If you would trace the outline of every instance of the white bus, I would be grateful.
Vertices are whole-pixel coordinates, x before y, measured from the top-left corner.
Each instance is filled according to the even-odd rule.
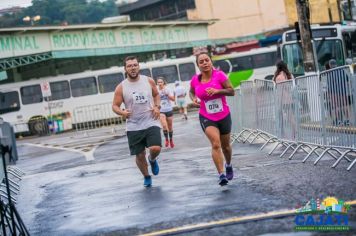
[[[275,70],[275,66],[277,59],[277,46],[272,46],[270,47],[266,47],[254,49],[244,52],[233,53],[224,55],[217,56],[213,56],[214,66],[221,69],[228,75],[233,87],[238,87],[242,81],[252,79],[272,79]]]
[[[42,132],[35,127],[41,127],[41,125],[36,125],[36,121],[41,122],[46,121],[50,115],[64,113],[71,116],[75,108],[83,106],[108,103],[112,103],[115,88],[124,78],[124,71],[123,67],[113,67],[108,69],[92,71],[86,71],[81,73],[65,75],[60,75],[53,77],[49,77],[21,82],[0,85],[0,117],[5,121],[13,125],[16,133],[25,133],[38,134]],[[145,63],[140,63],[141,73],[154,78],[161,76],[165,78],[169,84],[169,86],[172,90],[175,80],[181,81],[188,91],[189,82],[193,75],[199,72],[195,62],[195,57],[191,57],[176,59],[167,59],[160,61],[156,61]],[[50,85],[51,96],[47,98],[43,96],[40,84],[48,81]],[[76,125],[74,119],[72,125]]]
[[[329,62],[330,59],[335,59],[338,66],[345,65],[345,61],[347,58],[354,59],[356,58],[356,23],[352,23],[349,25],[335,25],[323,26],[313,25],[311,26],[312,36],[312,41],[314,53],[316,55],[315,62],[317,71],[321,71],[325,70],[325,64]],[[303,58],[301,44],[297,39],[297,36],[295,30],[290,30],[283,33],[281,48],[281,57],[287,64],[290,71],[296,76],[303,75],[304,71]]]

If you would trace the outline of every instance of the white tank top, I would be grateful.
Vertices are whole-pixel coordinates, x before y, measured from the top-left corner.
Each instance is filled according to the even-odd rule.
[[[152,93],[152,88],[149,82],[149,78],[143,75],[139,75],[139,77],[137,81],[132,82],[127,79],[122,82],[123,96],[125,108],[132,112],[130,118],[126,120],[126,127],[127,131],[132,131],[143,130],[153,126],[157,126],[160,127],[160,123],[159,120],[155,120],[153,116],[152,110],[154,103]]]

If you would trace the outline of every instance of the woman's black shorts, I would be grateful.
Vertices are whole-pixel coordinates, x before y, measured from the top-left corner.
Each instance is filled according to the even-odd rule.
[[[213,121],[206,118],[199,114],[199,118],[201,126],[204,132],[205,132],[205,129],[209,126],[213,126],[219,129],[220,133],[220,135],[223,135],[231,133],[232,122],[230,114],[223,119],[218,121]]]
[[[165,115],[167,117],[172,117],[173,115],[173,111],[168,111],[170,112],[160,112],[160,113]]]

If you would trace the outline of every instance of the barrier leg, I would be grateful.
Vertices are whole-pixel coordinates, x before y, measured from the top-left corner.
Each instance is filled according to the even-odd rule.
[[[288,158],[290,160],[291,160],[298,150],[303,144],[299,144],[291,154]]]
[[[305,163],[306,161],[311,155],[312,154],[316,151],[315,150],[319,148],[318,146],[317,146],[313,148],[309,153],[303,160],[302,162]]]
[[[266,145],[270,143],[271,140],[276,139],[275,137],[272,137],[268,139],[263,145],[260,149],[261,150],[263,150]]]
[[[356,159],[354,159],[354,160],[349,166],[347,169],[347,171],[351,170],[351,169],[356,162]]]
[[[350,152],[352,152],[352,150],[348,150],[343,153],[342,154],[336,161],[332,166],[332,168],[335,168],[339,163],[345,156],[347,154]]]
[[[269,155],[271,155],[274,151],[281,143],[278,141],[274,147],[268,154]]]
[[[319,156],[316,160],[315,159],[314,165],[316,165],[326,153],[330,150],[332,149],[330,148],[326,148]]]

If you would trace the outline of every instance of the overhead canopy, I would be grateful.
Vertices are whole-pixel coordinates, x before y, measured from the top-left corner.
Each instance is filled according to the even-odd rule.
[[[3,70],[52,58],[71,58],[78,57],[112,55],[143,52],[200,46],[204,46],[212,43],[208,38],[207,25],[213,23],[213,21],[171,21],[167,22],[138,22],[107,24],[82,25],[66,26],[34,27],[28,27],[0,29],[0,70]]]

